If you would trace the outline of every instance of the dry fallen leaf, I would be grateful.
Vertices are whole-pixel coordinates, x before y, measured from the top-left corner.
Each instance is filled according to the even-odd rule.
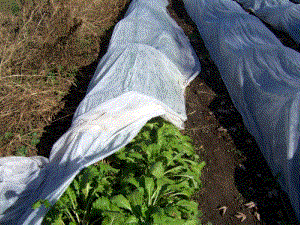
[[[260,214],[256,212],[255,211],[254,215],[257,219],[258,220],[260,221]]]
[[[249,209],[256,207],[256,204],[252,201],[250,202],[245,204],[245,206]]]
[[[246,215],[240,212],[237,212],[237,215],[234,216],[237,217],[239,220],[240,218],[242,223],[246,218]]]
[[[222,210],[222,216],[224,216],[224,214],[225,214],[228,207],[224,206],[221,207],[217,209],[220,210]]]
[[[228,130],[222,127],[218,127],[220,128],[216,129],[220,132],[227,132]]]

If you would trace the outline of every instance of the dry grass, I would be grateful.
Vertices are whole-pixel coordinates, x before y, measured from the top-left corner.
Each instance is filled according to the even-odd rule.
[[[18,151],[28,156],[37,154],[35,146],[45,127],[51,122],[53,117],[64,105],[62,99],[68,92],[75,80],[76,71],[82,67],[88,65],[96,59],[101,48],[101,40],[106,31],[115,24],[116,19],[128,0],[8,0],[0,0],[0,3],[5,2],[0,12],[0,92],[0,156],[16,155]]]

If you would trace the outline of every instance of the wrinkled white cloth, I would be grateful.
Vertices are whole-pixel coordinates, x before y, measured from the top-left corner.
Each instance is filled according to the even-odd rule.
[[[132,0],[126,15],[115,27],[107,53],[102,59],[89,86],[87,94],[77,109],[74,116],[72,126],[53,146],[49,159],[42,157],[8,157],[0,158],[0,225],[23,224],[33,225],[40,224],[48,210],[43,206],[33,210],[30,206],[39,199],[47,199],[52,205],[57,201],[78,173],[84,168],[103,159],[123,147],[133,139],[148,120],[154,117],[161,116],[175,125],[179,128],[183,128],[184,121],[187,119],[185,109],[184,90],[189,83],[200,71],[199,61],[183,31],[169,15],[166,9],[168,0]]]
[[[265,22],[269,24],[276,29],[286,32],[300,45],[300,4],[296,4],[287,0],[234,0],[241,4],[246,8],[250,10],[257,16]]]
[[[222,78],[236,107],[241,114],[248,130],[256,139],[262,152],[274,174],[281,174],[279,181],[282,187],[287,193],[298,217],[300,213],[299,208],[300,176],[299,145],[300,127],[299,123],[300,113],[300,54],[293,50],[282,45],[272,32],[265,27],[259,19],[247,13],[235,2],[231,0],[184,0],[185,8],[197,26],[211,57],[219,69]]]

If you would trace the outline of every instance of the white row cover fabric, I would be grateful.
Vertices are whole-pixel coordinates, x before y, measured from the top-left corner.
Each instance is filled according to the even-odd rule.
[[[250,10],[257,16],[265,22],[269,24],[276,29],[286,32],[300,45],[300,4],[293,3],[288,0],[234,0],[242,4],[246,8]]]
[[[102,59],[91,82],[86,96],[79,106],[74,116],[72,126],[54,145],[49,159],[42,157],[5,157],[0,159],[0,224],[4,225],[19,224],[40,224],[48,210],[43,206],[34,210],[30,206],[39,199],[48,199],[52,205],[57,201],[78,173],[84,168],[112,154],[123,147],[133,139],[149,119],[158,116],[162,116],[179,128],[183,128],[183,123],[187,119],[185,109],[184,90],[189,83],[200,71],[199,61],[183,31],[168,14],[166,8],[168,4],[167,0],[133,0],[124,19],[116,25],[107,53]]]
[[[299,124],[300,110],[300,54],[293,50],[282,45],[272,32],[267,29],[258,18],[247,13],[235,2],[231,0],[184,0],[185,6],[188,13],[197,25],[198,29],[213,60],[217,66],[224,82],[236,107],[241,114],[247,128],[256,139],[270,167],[275,175],[281,174],[279,181],[283,188],[289,195],[292,204],[299,219],[300,214],[299,207],[300,178],[299,143],[300,128]]]

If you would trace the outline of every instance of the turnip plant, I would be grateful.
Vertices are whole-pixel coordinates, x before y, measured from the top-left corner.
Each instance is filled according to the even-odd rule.
[[[107,163],[102,162],[84,169],[75,179],[57,203],[53,206],[44,219],[43,224],[115,224],[172,224],[181,225],[200,224],[199,217],[198,203],[192,200],[192,196],[201,188],[200,175],[205,163],[199,160],[199,156],[195,153],[189,138],[181,134],[177,128],[159,118],[155,118],[148,122],[134,140],[124,148],[107,159]],[[46,200],[41,200],[33,206],[38,207],[42,204],[47,204]]]

